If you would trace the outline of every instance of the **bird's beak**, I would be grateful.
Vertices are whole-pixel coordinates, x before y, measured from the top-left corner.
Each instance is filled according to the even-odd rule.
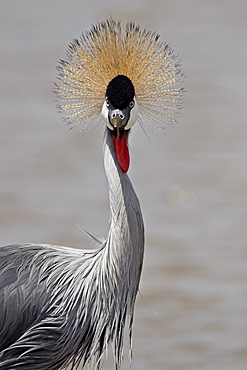
[[[130,115],[130,108],[128,107],[122,110],[118,109],[112,109],[114,110],[109,109],[108,118],[110,124],[113,128],[112,139],[113,137],[114,148],[118,162],[123,172],[125,173],[129,170],[130,159],[128,146],[127,142],[128,132],[129,130],[126,131],[125,128],[128,123]]]
[[[138,106],[135,100],[134,108],[127,107],[123,109],[115,109],[115,107],[106,104],[106,101],[105,101],[102,108],[102,115],[108,128],[110,129],[111,135],[113,140],[114,148],[116,154],[117,160],[123,172],[125,173],[128,171],[130,163],[130,158],[127,139],[128,139],[129,130],[137,120],[138,112]]]
[[[134,96],[134,101],[135,105],[132,109],[128,107],[125,108],[120,110],[121,109],[115,109],[111,104],[107,105],[106,100],[104,103],[102,107],[102,116],[107,126],[110,130],[114,130],[114,128],[118,127],[124,129],[124,130],[128,130],[134,125],[138,118],[138,114],[139,110],[137,102]]]
[[[111,124],[113,128],[122,129],[124,129],[127,124],[130,117],[130,108],[128,107],[126,108],[121,110],[119,109],[112,109],[114,110],[109,109],[108,116],[109,123]]]

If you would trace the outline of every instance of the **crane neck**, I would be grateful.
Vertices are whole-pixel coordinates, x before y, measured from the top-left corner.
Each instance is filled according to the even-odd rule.
[[[118,162],[114,148],[114,144],[110,130],[107,127],[104,139],[104,163],[106,174],[109,184],[110,221],[110,228],[107,240],[108,252],[111,260],[114,264],[109,264],[110,268],[116,265],[116,260],[121,266],[122,275],[129,275],[130,284],[138,288],[143,259],[144,243],[144,227],[140,204],[128,175],[123,172]],[[125,277],[118,276],[120,279]],[[133,293],[135,297],[136,291]]]
[[[120,221],[121,216],[122,214],[118,214],[120,210],[126,214],[124,215],[131,218],[134,213],[138,212],[138,214],[141,218],[141,211],[139,201],[133,187],[128,175],[124,172],[119,164],[115,150],[114,140],[113,140],[110,129],[106,128],[104,140],[103,152],[104,158],[104,164],[105,170],[109,185],[109,191],[110,213],[111,220]]]

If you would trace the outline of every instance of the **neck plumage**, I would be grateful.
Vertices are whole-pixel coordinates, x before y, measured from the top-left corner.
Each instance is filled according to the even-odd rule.
[[[133,317],[135,299],[138,290],[143,261],[144,243],[144,226],[139,202],[129,178],[127,174],[123,172],[118,163],[114,149],[114,145],[110,130],[107,127],[105,135],[103,150],[105,171],[109,184],[110,222],[110,228],[106,243],[104,258],[104,265],[109,279],[108,282],[115,297],[116,311],[121,310],[120,316],[122,317],[118,324],[121,322],[122,330],[127,316],[129,322],[130,336],[131,338],[131,329]],[[116,339],[119,335],[120,327],[115,331]],[[115,347],[117,353],[122,346],[120,345],[118,349]]]
[[[121,271],[130,274],[129,278],[138,287],[143,258],[144,242],[144,229],[142,216],[139,201],[127,174],[123,172],[118,163],[114,149],[114,145],[110,130],[106,129],[104,144],[104,163],[106,174],[109,184],[110,219],[110,228],[107,240],[109,248],[109,254],[112,258],[116,258],[116,261],[112,261],[114,267],[119,266]],[[122,276],[125,280],[127,276]]]

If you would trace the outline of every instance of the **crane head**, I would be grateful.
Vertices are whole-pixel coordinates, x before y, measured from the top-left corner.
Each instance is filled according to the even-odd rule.
[[[106,91],[105,100],[102,109],[102,115],[108,128],[111,130],[116,156],[119,164],[123,172],[127,172],[129,167],[129,152],[127,144],[127,139],[130,128],[132,127],[137,120],[138,116],[138,105],[135,96],[135,90],[132,82],[126,75],[118,75],[109,82]]]
[[[124,24],[111,18],[91,26],[91,30],[83,34],[79,39],[75,39],[69,44],[66,60],[61,60],[58,69],[58,80],[55,91],[59,95],[58,107],[65,115],[66,122],[74,127],[81,124],[83,125],[81,132],[92,124],[100,121],[103,116],[108,132],[112,136],[117,160],[123,172],[127,172],[129,167],[129,155],[127,141],[130,129],[137,120],[144,130],[146,124],[154,123],[161,131],[165,131],[166,123],[178,122],[176,118],[182,99],[183,88],[179,86],[184,77],[181,68],[181,61],[174,53],[170,45],[159,40],[159,34],[141,28],[132,21]]]

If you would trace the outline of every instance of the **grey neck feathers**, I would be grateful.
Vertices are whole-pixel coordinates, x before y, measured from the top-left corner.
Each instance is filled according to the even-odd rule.
[[[132,274],[128,278],[130,285],[138,286],[142,266],[144,245],[144,229],[142,216],[139,201],[127,174],[122,172],[115,155],[113,141],[109,129],[106,130],[103,149],[104,151],[104,163],[106,174],[109,184],[110,221],[110,228],[107,240],[110,255],[117,260],[111,265],[115,266],[116,262],[123,274]],[[127,277],[122,275],[123,280],[127,282]]]
[[[144,244],[144,229],[142,216],[139,201],[127,174],[122,172],[115,155],[113,141],[109,129],[106,130],[103,149],[105,170],[109,185],[110,219],[110,228],[107,240],[108,252],[111,263],[109,263],[109,269],[115,268],[119,269],[117,274],[121,284],[127,286],[122,290],[129,289],[128,297],[132,301],[131,305],[134,304],[135,297],[138,289],[143,258]]]

